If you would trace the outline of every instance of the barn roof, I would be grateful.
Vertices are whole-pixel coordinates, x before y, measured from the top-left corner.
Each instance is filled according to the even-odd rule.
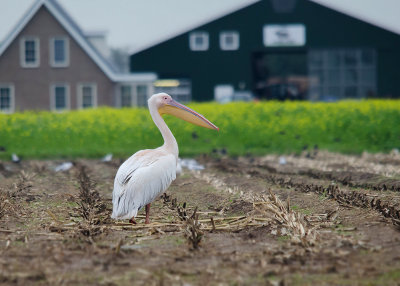
[[[398,13],[391,13],[400,9],[399,0],[387,0],[383,5],[382,3],[378,5],[376,0],[334,0],[336,1],[328,0],[303,0],[316,3],[325,7],[336,11],[357,19],[368,23],[389,31],[400,35],[400,22],[398,19]],[[152,47],[175,37],[181,35],[206,24],[224,17],[239,10],[244,9],[261,1],[267,1],[265,0],[254,0],[248,3],[243,6],[232,9],[228,6],[226,10],[212,18],[208,18],[197,22],[196,25],[189,26],[184,30],[179,30],[170,34],[168,38],[160,40],[155,39],[152,44],[144,47],[138,50],[132,50],[131,54],[137,53]]]

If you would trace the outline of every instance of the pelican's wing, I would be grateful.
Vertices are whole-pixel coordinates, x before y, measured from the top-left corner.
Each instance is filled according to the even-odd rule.
[[[128,219],[136,215],[138,210],[147,204],[152,202],[160,193],[164,192],[176,177],[176,158],[171,154],[157,152],[157,150],[144,150],[135,154],[122,164],[118,171],[114,182],[113,199],[113,211],[112,218]]]

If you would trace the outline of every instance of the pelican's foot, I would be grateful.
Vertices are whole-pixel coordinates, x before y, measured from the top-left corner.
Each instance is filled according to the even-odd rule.
[[[132,217],[129,221],[129,223],[136,224],[138,223],[136,222],[134,217]]]
[[[150,221],[147,217],[145,220],[145,224],[150,224]]]

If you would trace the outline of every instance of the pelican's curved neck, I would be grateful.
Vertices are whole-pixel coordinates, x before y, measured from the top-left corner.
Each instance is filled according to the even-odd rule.
[[[155,124],[158,128],[164,140],[164,144],[162,147],[166,149],[168,151],[174,154],[177,159],[179,154],[178,147],[178,145],[176,140],[169,128],[158,111],[156,107],[152,106],[149,106],[150,113],[153,120]]]

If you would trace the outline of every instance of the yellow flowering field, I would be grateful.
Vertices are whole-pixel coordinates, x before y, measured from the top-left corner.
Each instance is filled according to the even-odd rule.
[[[169,116],[164,117],[178,141],[181,156],[190,156],[224,149],[232,155],[300,152],[304,149],[317,147],[323,149],[348,153],[359,153],[365,150],[372,152],[387,152],[394,148],[400,148],[400,100],[365,100],[361,101],[343,101],[335,103],[293,102],[261,102],[220,104],[212,103],[197,103],[188,105],[205,116],[220,128],[219,132],[202,128]],[[61,113],[45,112],[27,112],[11,114],[0,114],[0,148],[6,151],[0,151],[0,157],[8,159],[11,153],[33,158],[59,157],[98,157],[110,152],[117,156],[125,157],[140,149],[156,147],[162,145],[162,138],[152,121],[147,109],[141,108],[118,109],[102,107],[97,109]]]

